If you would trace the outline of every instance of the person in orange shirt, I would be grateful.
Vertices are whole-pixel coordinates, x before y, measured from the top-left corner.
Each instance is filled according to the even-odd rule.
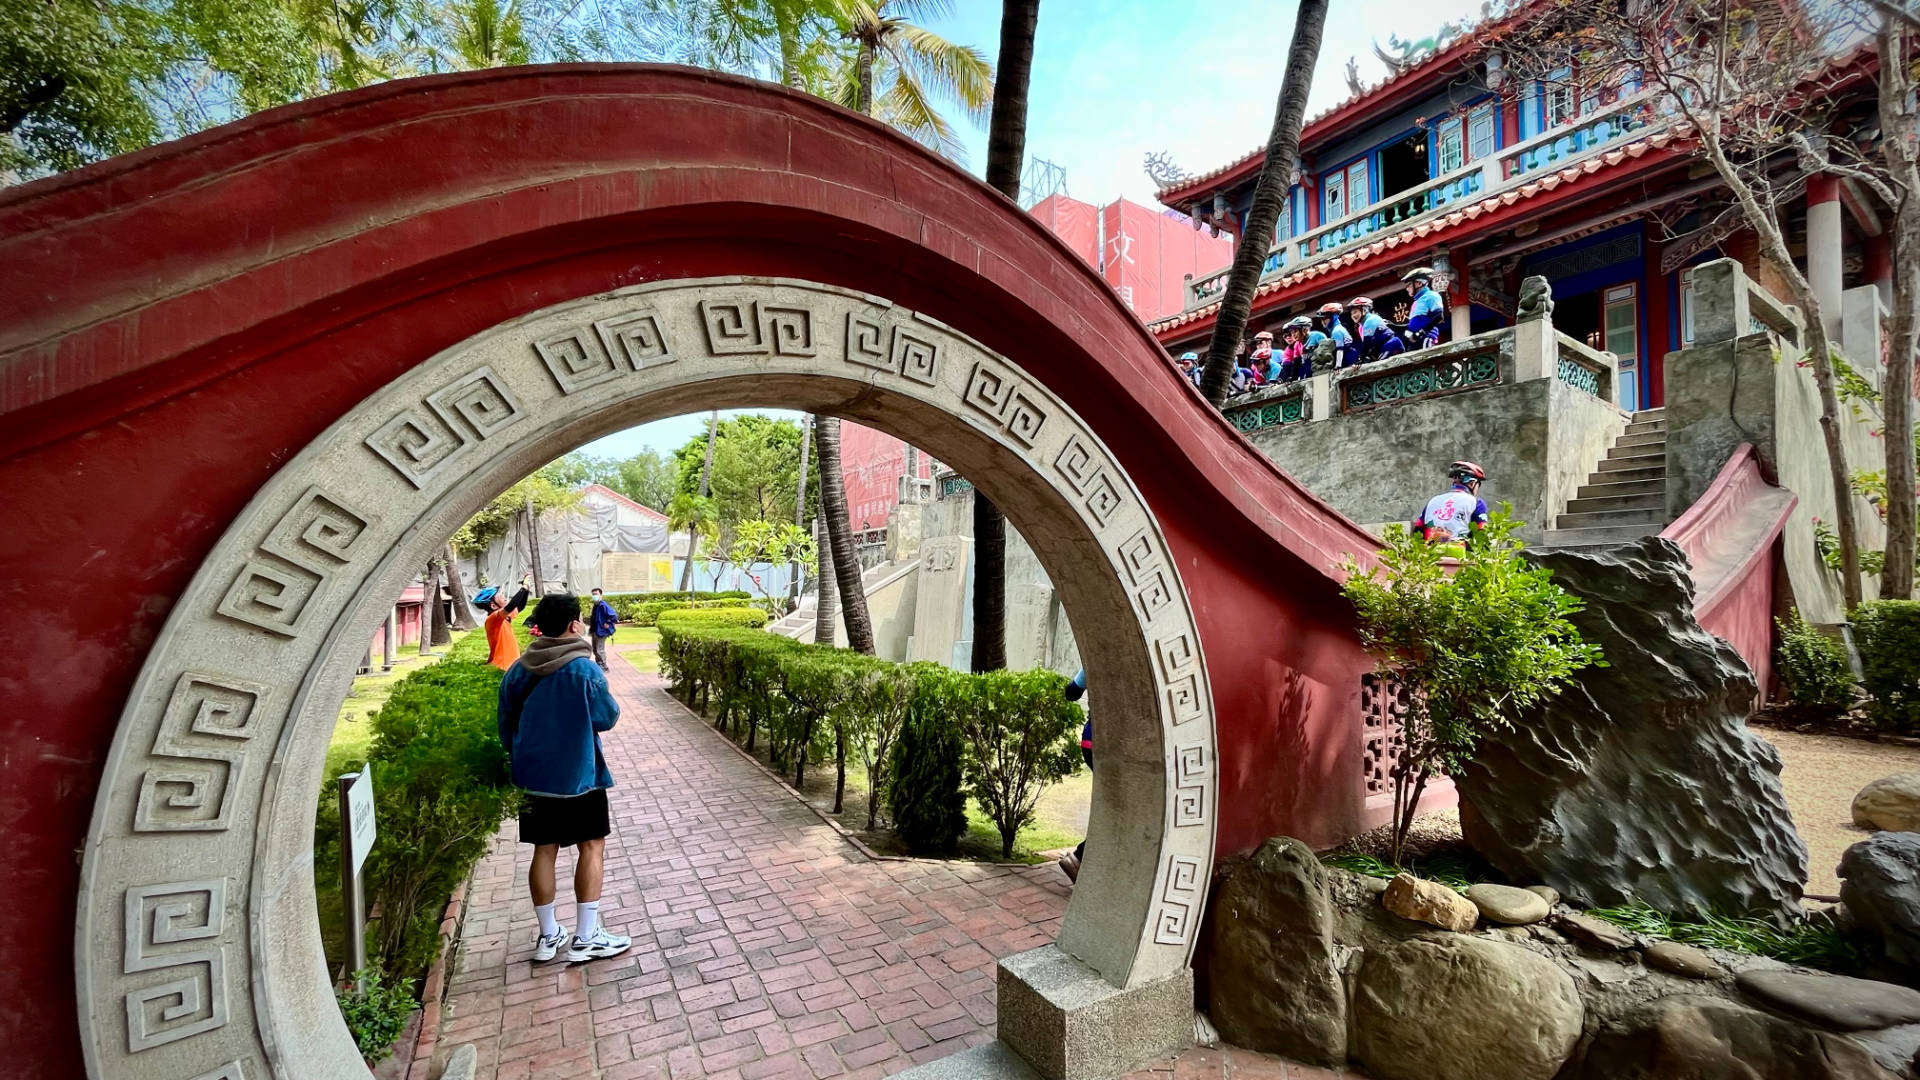
[[[487,587],[474,596],[473,603],[488,612],[483,623],[489,650],[488,663],[502,671],[508,670],[519,657],[520,651],[512,623],[513,616],[525,608],[529,598],[527,583],[524,579],[521,588],[510,598],[506,597],[498,587]]]

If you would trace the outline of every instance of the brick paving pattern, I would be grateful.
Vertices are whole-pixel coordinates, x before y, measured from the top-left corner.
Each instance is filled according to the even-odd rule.
[[[523,884],[532,849],[517,843],[517,826],[509,821],[476,872],[436,1057],[470,1041],[479,1052],[479,1080],[826,1077],[878,1077],[988,1041],[994,1036],[994,959],[1054,940],[1068,895],[1065,879],[1053,865],[1026,868],[868,859],[667,695],[661,682],[621,662],[609,674],[624,715],[602,742],[615,780],[601,919],[635,941],[631,953],[581,966],[531,964],[537,923]],[[558,915],[572,923],[571,851],[561,854]]]

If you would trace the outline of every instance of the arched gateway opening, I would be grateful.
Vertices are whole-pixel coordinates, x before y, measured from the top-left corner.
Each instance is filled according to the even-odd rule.
[[[174,609],[130,696],[102,782],[82,876],[80,1003],[97,1076],[133,1077],[164,1056],[180,1076],[353,1077],[365,1072],[333,1005],[313,911],[311,846],[318,773],[359,649],[415,568],[493,494],[558,454],[613,429],[717,405],[785,405],[857,420],[913,440],[966,475],[1002,507],[1044,561],[1079,625],[1101,628],[1086,663],[1104,704],[1090,856],[1053,949],[1019,961],[1085,998],[1142,997],[1111,1030],[1142,1056],[1166,1049],[1190,1025],[1188,966],[1213,856],[1216,752],[1204,660],[1186,594],[1153,514],[1098,436],[1028,372],[947,326],[868,294],[795,280],[727,278],[659,282],[547,307],[459,343],[402,375],[359,404],[277,471],[217,544]],[[1054,1052],[1027,1013],[1003,1036],[1032,1057]],[[1067,988],[1030,982],[1025,992],[1057,999]]]
[[[0,727],[0,828],[15,889],[0,910],[0,957],[21,986],[0,1016],[10,1076],[221,1080],[358,1075],[326,989],[311,921],[308,832],[325,731],[376,614],[420,554],[508,481],[597,434],[659,416],[720,406],[783,405],[844,416],[909,438],[979,482],[1034,544],[1084,635],[1104,723],[1090,859],[1054,950],[1001,985],[1000,1033],[1050,1073],[1084,1075],[1149,1055],[1190,1026],[1187,968],[1213,860],[1282,833],[1326,845],[1380,820],[1365,786],[1359,678],[1370,667],[1339,600],[1334,564],[1373,541],[1271,465],[1197,396],[1102,280],[1014,205],[872,121],[778,87],[677,69],[566,64],[411,80],[301,104],[0,194],[0,480],[15,516],[0,534],[0,593],[31,616],[0,621],[0,652],[34,659],[9,674],[9,721]]]

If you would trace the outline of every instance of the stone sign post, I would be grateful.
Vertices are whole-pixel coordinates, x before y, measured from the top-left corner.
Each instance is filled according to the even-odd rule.
[[[359,773],[344,774],[338,778],[341,839],[341,886],[346,918],[349,971],[353,974],[356,988],[364,990],[364,981],[359,975],[367,966],[364,930],[366,907],[361,870],[376,837],[376,823],[371,766],[369,762]]]

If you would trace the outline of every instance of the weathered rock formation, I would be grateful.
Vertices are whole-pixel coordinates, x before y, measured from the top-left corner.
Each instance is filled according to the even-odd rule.
[[[1882,832],[1849,847],[1843,854],[1838,871],[1842,879],[1841,900],[1855,927],[1876,940],[1888,960],[1897,965],[1920,968],[1920,835],[1912,832]]]
[[[1382,951],[1369,950],[1360,971],[1354,995],[1353,1056],[1381,1080],[1548,1080],[1560,1070],[1581,1035],[1584,1009],[1573,980],[1550,960],[1513,944],[1465,935],[1438,935],[1406,941]]]
[[[1784,921],[1794,918],[1807,867],[1807,852],[1794,828],[1779,782],[1780,760],[1773,749],[1743,726],[1757,691],[1750,670],[1728,643],[1704,631],[1693,618],[1691,580],[1683,553],[1669,541],[1652,538],[1611,549],[1530,553],[1588,606],[1571,618],[1586,639],[1601,644],[1609,666],[1586,669],[1569,689],[1505,733],[1485,741],[1475,761],[1457,776],[1464,834],[1475,848],[1514,880],[1543,881],[1583,907],[1613,906],[1639,899],[1671,914],[1700,918],[1710,913],[1747,913]]]
[[[1704,997],[1674,996],[1659,999],[1600,1029],[1583,1044],[1561,1080],[1750,1080],[1894,1080],[1894,1075],[1881,1068],[1866,1048],[1849,1038],[1819,1031],[1725,1000]]]
[[[1883,777],[1868,784],[1857,793],[1851,804],[1851,816],[1855,826],[1866,829],[1911,832],[1920,831],[1920,773],[1909,772]]]
[[[1222,868],[1211,915],[1208,953],[1211,1017],[1224,1040],[1235,1045],[1322,1065],[1341,1065],[1347,1055],[1347,1014],[1344,984],[1334,959],[1333,916],[1326,870],[1305,843],[1289,838],[1268,839],[1254,854],[1229,860]]]

